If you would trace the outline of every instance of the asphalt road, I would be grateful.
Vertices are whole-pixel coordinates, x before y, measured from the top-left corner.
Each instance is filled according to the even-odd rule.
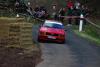
[[[44,60],[35,67],[100,67],[100,47],[95,46],[95,43],[91,42],[88,40],[78,36],[71,30],[71,27],[66,27],[67,31],[66,32],[66,43],[64,44],[48,43],[39,43],[41,46],[42,54],[42,58]],[[38,23],[37,25],[34,25],[33,28],[33,38],[38,44],[37,40],[37,36],[39,27]]]

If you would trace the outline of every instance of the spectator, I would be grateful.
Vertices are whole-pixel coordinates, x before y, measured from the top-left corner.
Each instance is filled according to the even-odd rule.
[[[74,6],[73,2],[70,0],[68,1],[67,2],[67,7],[68,9],[72,9]]]
[[[34,16],[35,18],[46,19],[47,17],[47,11],[45,7],[43,6],[39,7],[36,7],[34,10]]]
[[[75,24],[78,25],[79,25],[80,18],[77,18],[79,17],[81,12],[81,8],[80,5],[81,5],[79,1],[76,0],[74,4],[74,13],[73,11],[74,16],[78,16],[77,17],[76,19],[75,17]]]
[[[34,10],[34,17],[37,18],[38,18],[39,11],[40,9],[38,5],[37,5]]]
[[[15,5],[15,12],[18,13],[27,13],[27,11],[28,7],[23,3],[22,3],[18,0],[16,0]]]
[[[52,14],[51,18],[55,20],[57,20],[58,19],[57,12],[56,4],[53,4],[52,7]]]
[[[41,19],[46,19],[47,17],[47,11],[45,7],[43,6],[40,7]]]
[[[79,25],[80,18],[79,18],[81,11],[80,9],[74,9],[73,14],[75,16],[77,16],[77,18],[75,18],[75,24],[78,25]]]
[[[74,8],[76,9],[80,9],[80,4],[81,6],[80,2],[79,2],[76,0],[74,4]]]
[[[69,25],[73,24],[70,22],[72,22],[72,18],[70,17],[73,15],[73,11],[74,5],[72,1],[70,0],[69,1],[67,0],[67,10],[68,8],[67,12],[67,16],[70,16],[68,19],[68,25]]]
[[[27,11],[29,15],[33,15],[32,10],[32,8],[30,7],[28,7]]]
[[[72,20],[73,12],[73,8],[69,8],[71,9],[68,9],[67,16],[69,17],[68,20],[68,25],[71,25],[72,24]]]
[[[20,9],[18,9],[20,4],[19,3],[17,0],[15,3],[15,10],[18,14],[19,10]]]
[[[59,20],[63,22],[64,17],[60,17],[63,16],[65,16],[65,8],[61,8],[59,11]]]
[[[86,19],[86,17],[87,17],[89,13],[88,12],[88,8],[83,5],[82,5],[81,9],[82,13]],[[86,20],[84,18],[84,24],[86,24]]]

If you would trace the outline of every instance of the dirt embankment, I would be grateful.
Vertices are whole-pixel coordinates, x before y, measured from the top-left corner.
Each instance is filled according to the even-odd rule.
[[[35,67],[35,66],[40,60],[40,53],[35,51],[28,53],[28,54],[24,52],[26,50],[21,48],[8,47],[10,48],[6,47],[0,47],[0,67]],[[37,60],[37,58],[38,58],[38,59]]]

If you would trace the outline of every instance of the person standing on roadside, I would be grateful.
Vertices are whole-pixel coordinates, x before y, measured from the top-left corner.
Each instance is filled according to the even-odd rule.
[[[40,9],[40,8],[37,4],[36,7],[34,9],[34,17],[37,18],[38,18],[39,13]]]
[[[72,1],[70,0],[66,0],[67,4],[67,8],[70,9],[74,7],[74,5]]]
[[[86,18],[89,14],[87,6],[83,5],[81,7],[81,12],[84,16]],[[86,21],[87,20],[83,19],[85,25],[86,25]]]
[[[52,6],[52,14],[51,15],[52,19],[57,20],[58,19],[57,14],[57,6],[58,5],[54,4]]]
[[[18,8],[19,8],[20,4],[18,0],[16,0],[15,5],[15,9],[16,13],[20,12]]]
[[[74,8],[76,9],[80,9],[80,5],[81,6],[80,2],[79,2],[76,0],[74,4]]]
[[[68,21],[68,25],[71,25],[72,24],[72,20],[71,16],[73,15],[73,11],[74,5],[72,1],[71,0],[67,1],[69,0],[65,1],[67,2],[67,6],[65,7],[67,7],[67,11]]]
[[[76,0],[74,4],[74,13],[73,11],[74,16],[77,16],[77,18],[75,18],[75,24],[78,25],[79,25],[80,18],[79,17],[81,13],[81,5],[79,1],[77,0]]]
[[[64,18],[63,16],[65,16],[65,8],[61,8],[59,11],[59,20],[63,22]]]

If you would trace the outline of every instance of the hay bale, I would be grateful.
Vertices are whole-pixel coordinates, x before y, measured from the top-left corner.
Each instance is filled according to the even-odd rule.
[[[22,48],[24,46],[30,45],[34,45],[32,39],[32,24],[31,23],[23,22],[23,19],[21,18],[16,18],[18,19],[14,18],[10,18],[12,19],[7,18],[3,19],[5,18],[0,18],[1,22],[0,20],[0,36],[2,36],[3,40],[7,40],[3,37],[7,37],[8,46],[9,45],[13,45],[17,46],[15,45],[21,46],[22,44]],[[1,38],[1,40],[0,43],[2,40]]]

